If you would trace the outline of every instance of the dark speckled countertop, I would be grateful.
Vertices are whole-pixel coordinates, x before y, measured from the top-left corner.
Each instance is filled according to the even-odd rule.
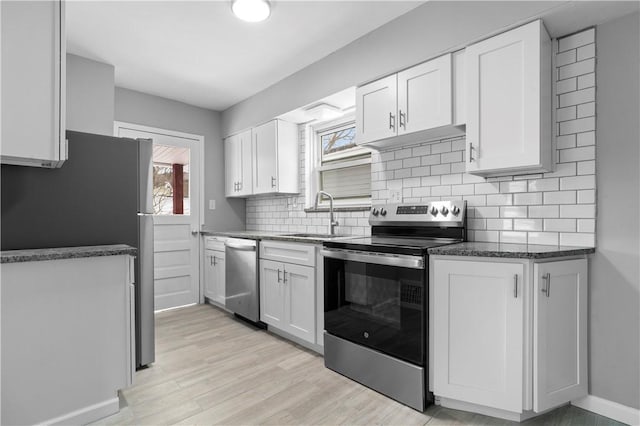
[[[466,256],[477,257],[519,258],[530,259],[540,259],[558,257],[573,256],[591,254],[595,252],[595,248],[583,247],[540,245],[517,244],[507,243],[470,242],[456,244],[443,246],[429,249],[428,254],[433,255]]]
[[[205,229],[201,229],[201,234],[211,236],[219,236],[235,238],[240,238],[258,240],[270,240],[290,242],[307,243],[320,244],[326,241],[341,239],[356,238],[360,236],[346,235],[337,235],[333,237],[323,236],[318,235],[305,237],[290,235],[296,233],[284,233],[265,231],[214,231]]]
[[[8,250],[0,252],[0,263],[12,263],[53,260],[104,256],[123,255],[136,255],[137,250],[133,247],[123,244],[116,245],[87,246],[75,247],[66,247],[38,249],[12,250]]]

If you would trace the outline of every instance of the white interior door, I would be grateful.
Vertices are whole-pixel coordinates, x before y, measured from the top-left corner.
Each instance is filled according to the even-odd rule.
[[[179,135],[173,132],[121,124],[116,126],[117,135],[123,137],[152,139],[154,146],[153,160],[154,164],[154,296],[155,310],[160,310],[198,303],[200,290],[199,275],[199,244],[198,231],[201,225],[201,163],[203,138],[189,135]]]

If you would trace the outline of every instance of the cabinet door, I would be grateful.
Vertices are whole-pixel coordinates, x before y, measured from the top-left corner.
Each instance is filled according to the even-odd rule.
[[[434,340],[434,395],[520,413],[523,406],[523,329],[524,325],[523,308],[523,264],[444,260],[434,260],[434,301]]]
[[[252,133],[250,129],[238,135],[237,146],[236,150],[238,157],[237,161],[238,167],[237,175],[239,184],[237,194],[241,196],[251,195],[253,191],[252,183],[252,177],[253,173],[252,168]]]
[[[216,270],[213,263],[214,259],[214,254],[217,253],[212,250],[205,250],[204,263],[204,296],[210,299],[214,299],[215,292],[216,278]]]
[[[538,170],[550,167],[551,109],[551,90],[550,41],[540,20],[490,38],[466,48],[465,57],[467,101],[466,128],[467,153],[466,160],[467,172],[494,172],[520,170]]]
[[[257,127],[252,130],[253,140],[253,165],[254,181],[253,190],[254,194],[271,193],[278,191],[277,184],[278,180],[277,165],[277,160],[278,156],[277,149],[277,122],[274,120]]]
[[[285,292],[286,331],[295,336],[315,344],[315,268],[311,267],[292,264],[284,264],[284,272],[283,277]]]
[[[284,309],[285,305],[285,290],[282,276],[284,268],[282,263],[260,259],[260,320],[279,329],[283,329],[286,326]]]
[[[453,119],[452,100],[453,93],[452,88],[452,68],[451,53],[440,57],[398,73],[397,77],[398,85],[398,134],[408,133],[430,129],[452,124]]]
[[[66,59],[64,33],[64,5],[61,1],[39,2],[1,2],[1,72],[2,100],[1,163],[50,167],[59,167],[66,158],[65,123],[65,73]]]
[[[213,254],[214,277],[213,290],[213,300],[219,304],[224,306],[226,301],[225,287],[225,281],[226,277],[225,270],[225,252],[218,251],[214,251]]]
[[[534,388],[534,411],[540,412],[583,396],[587,395],[587,259],[579,259],[538,264],[534,264],[534,378],[533,382]]]
[[[356,91],[356,140],[357,144],[361,144],[391,137],[397,135],[397,75],[395,74],[357,88]]]
[[[225,195],[228,197],[238,196],[238,188],[240,164],[239,161],[240,157],[238,140],[240,139],[238,135],[228,136],[224,141],[225,169]]]

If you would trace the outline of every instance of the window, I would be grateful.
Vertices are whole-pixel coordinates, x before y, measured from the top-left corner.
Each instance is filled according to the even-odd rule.
[[[154,144],[153,161],[153,204],[154,214],[159,215],[190,215],[189,155],[189,149],[162,145]]]
[[[311,191],[310,205],[314,204],[317,191],[322,190],[331,194],[334,198],[334,204],[338,206],[366,206],[370,204],[371,188],[371,155],[369,149],[357,146],[355,142],[356,130],[353,117],[344,118],[340,120],[313,126],[307,134],[311,140],[310,147],[314,157],[312,162]],[[323,199],[321,205],[328,201]]]

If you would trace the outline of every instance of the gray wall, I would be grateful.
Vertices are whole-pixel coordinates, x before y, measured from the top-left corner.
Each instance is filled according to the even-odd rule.
[[[224,193],[224,156],[220,125],[220,113],[171,100],[126,89],[115,87],[115,120],[205,136],[205,142],[205,180],[204,184],[205,192],[205,214],[204,223],[207,228],[215,230],[233,230],[244,229],[245,215],[245,201],[240,199],[226,199]],[[208,210],[209,200],[216,199],[216,210]]]
[[[67,57],[66,118],[67,129],[96,134],[113,135],[114,101],[114,66],[74,55],[68,53]]]
[[[597,27],[597,160],[597,251],[591,263],[590,296],[590,394],[636,408],[640,408],[640,255],[639,251],[640,237],[638,220],[640,175],[638,163],[640,159],[639,141],[640,93],[639,14],[635,13],[609,22]]]
[[[223,112],[223,136],[245,129],[344,89],[420,62],[457,47],[461,48],[473,40],[481,38],[519,22],[525,22],[551,8],[560,2],[436,2],[427,3],[375,30],[315,63],[292,75],[250,98],[231,107]]]

